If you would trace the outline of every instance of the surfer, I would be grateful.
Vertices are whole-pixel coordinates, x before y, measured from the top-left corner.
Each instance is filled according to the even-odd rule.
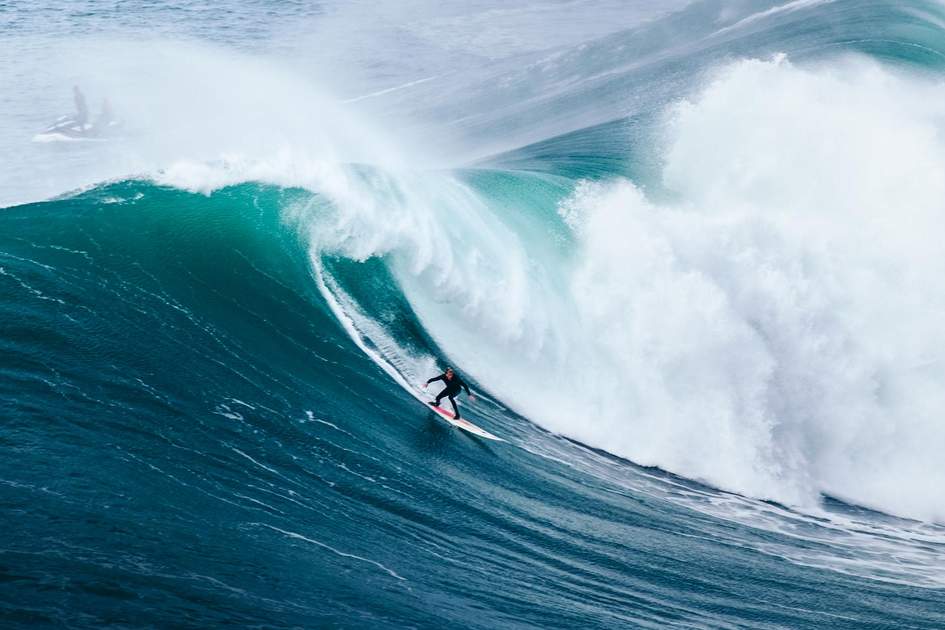
[[[88,121],[88,109],[85,98],[78,85],[74,85],[73,90],[73,94],[76,111],[76,119],[81,129],[84,129]]]
[[[460,419],[460,413],[454,397],[461,389],[465,390],[470,401],[474,401],[475,398],[464,381],[457,375],[451,367],[447,367],[444,373],[439,376],[430,379],[422,386],[425,388],[431,383],[437,381],[443,381],[445,385],[444,389],[437,395],[435,401],[429,402],[430,406],[439,406],[440,402],[444,397],[448,398],[453,408],[455,419]]]

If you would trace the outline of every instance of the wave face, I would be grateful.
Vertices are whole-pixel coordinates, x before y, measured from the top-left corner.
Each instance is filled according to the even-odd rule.
[[[108,143],[30,146],[4,162],[0,218],[0,441],[0,501],[6,533],[0,560],[0,606],[10,625],[217,625],[419,627],[942,627],[945,623],[945,366],[942,362],[945,260],[937,236],[945,222],[943,10],[936,4],[797,0],[792,2],[682,2],[661,8],[611,3],[509,9],[483,4],[460,10],[418,4],[405,15],[325,3],[272,22],[264,5],[243,5],[189,33],[172,13],[112,15],[92,2],[90,12],[117,35],[92,38],[28,13],[8,27],[10,38],[49,62],[82,44],[72,77],[98,67],[92,86],[117,92],[127,134]],[[416,400],[414,389],[448,361],[482,394],[463,414],[507,441],[490,445],[448,428]],[[53,63],[17,92],[25,100],[68,75]],[[34,122],[26,107],[0,125],[6,147]],[[134,42],[136,19],[166,23],[167,34]],[[240,30],[249,17],[269,25],[272,33]],[[546,45],[563,23],[572,27],[555,48]],[[29,75],[0,63],[3,78]]]

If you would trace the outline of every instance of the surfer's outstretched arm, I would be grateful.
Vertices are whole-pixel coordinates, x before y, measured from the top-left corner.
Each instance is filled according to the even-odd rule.
[[[442,374],[439,376],[431,378],[424,384],[424,388],[433,382],[438,381],[442,381],[446,382],[445,374]]]

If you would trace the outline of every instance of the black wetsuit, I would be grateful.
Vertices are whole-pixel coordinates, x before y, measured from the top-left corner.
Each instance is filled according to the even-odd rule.
[[[434,403],[430,403],[439,406],[441,399],[447,396],[453,408],[455,419],[460,419],[460,414],[454,396],[459,393],[461,388],[465,390],[468,396],[472,394],[465,382],[454,372],[451,379],[448,380],[445,373],[437,377],[430,378],[427,382],[428,385],[433,382],[438,381],[444,381],[445,387],[437,396]]]
[[[88,109],[85,98],[78,86],[74,86],[74,100],[76,108],[76,121],[82,126],[84,131],[84,127],[88,120]]]

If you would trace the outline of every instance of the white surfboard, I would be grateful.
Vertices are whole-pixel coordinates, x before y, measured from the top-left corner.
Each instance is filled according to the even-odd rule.
[[[457,420],[452,412],[437,406],[429,405],[427,402],[427,407],[432,410],[449,423],[472,434],[482,438],[497,441],[504,441],[503,439],[496,436],[468,421],[461,418]]]

